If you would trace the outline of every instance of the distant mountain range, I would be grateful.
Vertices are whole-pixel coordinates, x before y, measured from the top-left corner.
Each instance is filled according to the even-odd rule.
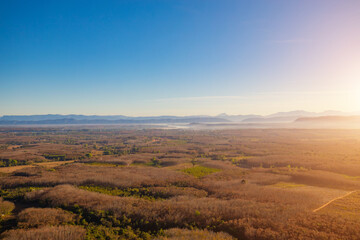
[[[102,116],[94,115],[90,116],[82,115],[57,115],[40,115],[8,116],[4,116],[0,118],[0,125],[22,125],[41,124],[45,125],[52,124],[133,124],[166,123],[189,123],[196,122],[200,123],[207,122],[229,122],[229,120],[224,119],[216,117],[206,116],[191,116],[187,117],[169,116],[140,117],[129,117],[120,115],[106,116]]]
[[[324,122],[329,123],[347,123],[345,122],[352,123],[360,123],[360,116],[321,116],[319,117],[313,117],[299,118],[294,121],[297,123],[320,123]]]
[[[255,123],[282,123],[324,121],[329,120],[340,119],[344,120],[351,116],[360,115],[360,112],[352,113],[348,113],[336,111],[327,111],[319,113],[303,111],[292,111],[288,112],[281,112],[265,116],[257,115],[228,115],[224,113],[214,116],[206,116],[202,115],[196,116],[187,116],[183,117],[177,116],[161,116],[139,117],[132,117],[121,115],[111,115],[107,116],[91,115],[77,115],[73,114],[69,115],[52,114],[44,115],[7,115],[0,117],[0,125],[25,125],[42,124],[46,125],[51,124],[125,124],[176,123],[225,123],[229,122],[238,123],[246,123],[250,124]]]
[[[219,117],[228,120],[232,122],[255,123],[290,123],[295,121],[300,118],[329,116],[349,116],[360,115],[360,112],[354,112],[350,113],[337,111],[326,111],[318,113],[314,112],[310,112],[299,110],[298,111],[280,112],[273,114],[264,116],[256,115],[233,115],[221,114],[216,117]]]

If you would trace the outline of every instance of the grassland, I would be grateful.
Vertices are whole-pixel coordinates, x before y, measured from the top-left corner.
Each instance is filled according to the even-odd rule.
[[[1,239],[36,239],[40,236],[44,239],[261,239],[360,239],[359,227],[360,191],[360,130],[217,130],[207,131],[139,129],[121,129],[100,126],[88,128],[82,127],[0,128],[0,159],[3,164],[0,168],[0,209],[1,213],[0,228]]]
[[[201,166],[195,166],[191,168],[187,168],[182,170],[181,171],[187,174],[191,175],[195,177],[200,178],[213,173],[221,171],[220,169],[212,168]]]

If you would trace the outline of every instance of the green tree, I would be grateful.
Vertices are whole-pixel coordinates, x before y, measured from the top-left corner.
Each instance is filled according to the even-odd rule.
[[[161,164],[161,160],[160,160],[155,157],[154,156],[151,160],[151,164],[154,166],[160,166]]]

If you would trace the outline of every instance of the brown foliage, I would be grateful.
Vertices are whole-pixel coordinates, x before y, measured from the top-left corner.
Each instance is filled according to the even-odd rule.
[[[79,210],[75,205],[80,206],[87,213],[100,211],[106,217],[101,224],[114,219],[121,222],[126,216],[135,227],[143,231],[172,228],[205,228],[220,232],[226,232],[239,239],[360,239],[357,229],[360,224],[356,217],[360,202],[351,200],[351,204],[338,205],[330,214],[326,210],[313,213],[312,210],[333,199],[345,194],[347,190],[360,189],[359,174],[360,176],[359,160],[360,130],[302,130],[272,129],[195,131],[179,130],[124,130],[105,128],[99,129],[78,129],[74,128],[56,129],[17,129],[18,133],[7,131],[0,132],[0,141],[5,147],[0,148],[0,157],[10,157],[20,159],[35,159],[47,153],[84,157],[74,164],[65,165],[51,169],[33,167],[16,171],[13,175],[0,176],[0,187],[4,189],[4,194],[23,192],[7,188],[44,186],[49,188],[28,193],[27,200],[53,207],[62,207],[69,210]],[[56,225],[71,222],[73,218],[61,211],[52,209],[48,214],[38,209],[29,209],[18,214],[19,226],[25,227],[40,226],[46,223]],[[207,231],[197,230],[174,229],[166,231],[168,239],[178,239],[198,236],[207,238],[221,236],[227,236]],[[196,159],[195,164],[222,170],[200,178],[184,174],[179,170],[192,167],[191,159]],[[106,187],[117,190],[120,196],[135,196],[133,197],[119,197],[77,189],[79,185],[99,187]],[[161,162],[155,167],[149,164],[153,157]],[[133,191],[146,191],[145,195],[137,194]],[[93,156],[85,158],[85,154],[90,152]],[[107,148],[109,155],[102,155]],[[111,225],[103,224],[104,229]]]
[[[191,186],[196,184],[197,180],[192,177],[182,173],[169,170],[151,167],[122,167],[90,166],[82,164],[68,164],[56,168],[56,171],[43,171],[41,175],[31,176],[26,177],[22,176],[14,176],[4,177],[1,182],[0,185],[4,187],[31,186],[53,186],[61,184],[87,185],[91,184],[103,186],[119,187],[121,188],[130,187],[153,186],[166,186],[170,184]]]
[[[45,227],[25,230],[23,229],[12,230],[4,232],[0,237],[5,240],[50,240],[48,239],[55,240],[79,240],[85,238],[85,229],[78,226],[59,226],[55,227],[53,226],[51,227]]]
[[[3,215],[10,214],[11,212],[15,207],[15,205],[11,202],[7,201],[3,201],[3,200],[0,196],[0,218],[2,214]]]
[[[299,210],[296,208],[290,208],[284,213],[283,206],[269,202],[265,203],[242,199],[226,200],[222,200],[214,198],[197,198],[181,197],[173,198],[168,200],[152,202],[146,200],[129,197],[116,197],[78,189],[69,185],[62,185],[52,188],[28,193],[26,197],[30,200],[45,201],[55,207],[78,205],[88,209],[110,211],[117,216],[124,215],[136,220],[146,220],[153,223],[158,221],[163,227],[176,226],[184,226],[193,223],[201,227],[205,227],[209,225],[216,224],[221,220],[229,220],[247,217],[256,217],[277,220],[287,219]],[[275,213],[281,213],[281,215],[275,216]]]
[[[186,239],[199,240],[231,240],[235,239],[230,235],[222,232],[217,232],[217,233],[206,230],[192,230],[184,229],[172,228],[174,229],[169,229],[165,231],[165,235],[164,237],[156,238],[156,240],[182,240]]]
[[[177,196],[181,196],[200,197],[205,197],[207,196],[207,192],[203,190],[201,190],[191,187],[183,187],[170,186],[166,187],[150,187],[149,190],[151,191],[153,195],[159,195],[165,198],[169,198]]]
[[[65,211],[61,209],[47,208],[27,208],[19,213],[17,217],[18,221],[18,226],[24,228],[37,227],[47,225],[54,226],[69,223],[74,221],[75,219],[75,215],[71,213]]]

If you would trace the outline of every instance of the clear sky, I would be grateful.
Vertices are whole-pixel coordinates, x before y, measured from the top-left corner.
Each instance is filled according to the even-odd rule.
[[[97,1],[85,0],[33,1],[3,0],[0,4],[0,115],[17,114],[87,114],[110,115],[120,114],[133,116],[160,115],[183,115],[206,114],[214,115],[224,112],[231,114],[266,114],[280,111],[299,110],[318,111],[329,110],[360,111],[360,0],[180,0],[131,0]]]

